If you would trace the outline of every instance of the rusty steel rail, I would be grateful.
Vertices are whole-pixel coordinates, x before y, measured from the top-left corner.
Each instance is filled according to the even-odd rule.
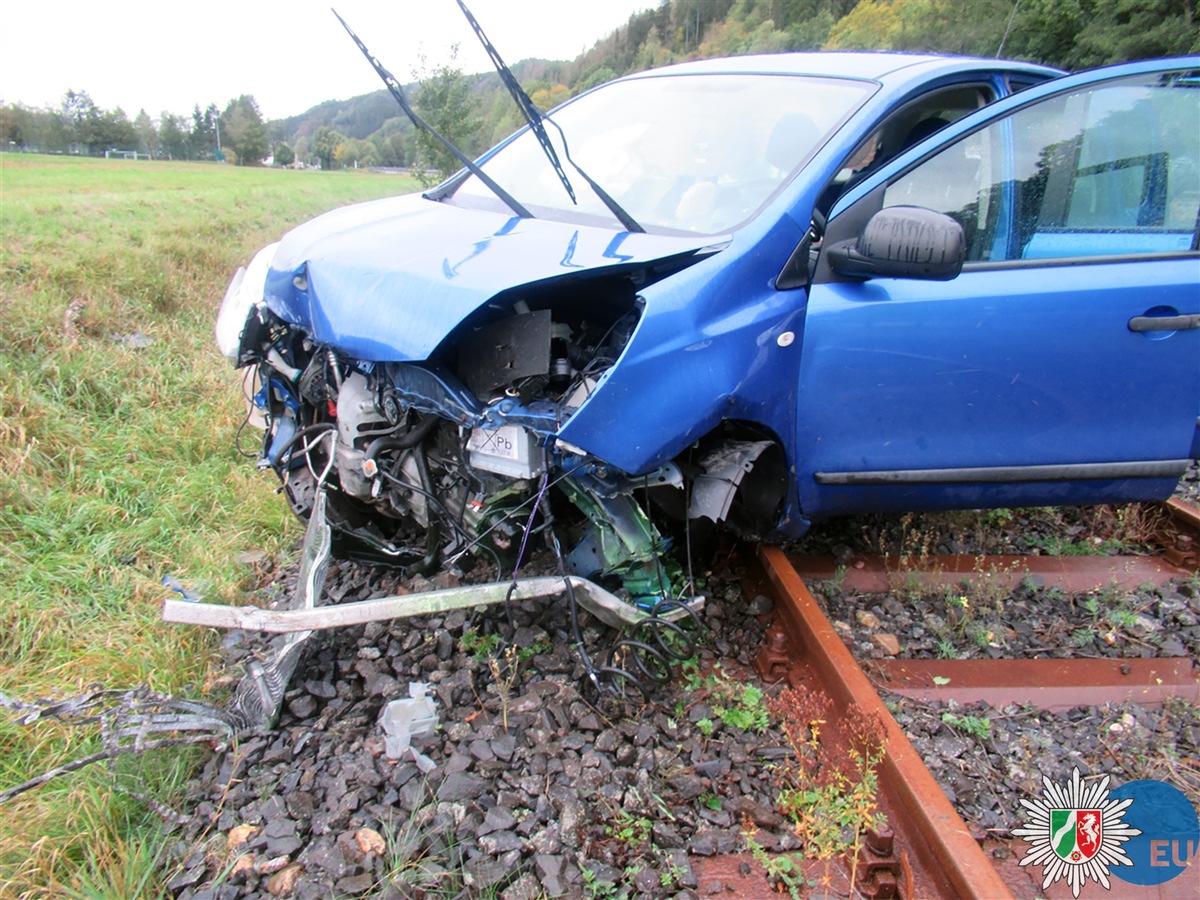
[[[1053,711],[1077,705],[1132,701],[1158,707],[1166,697],[1179,697],[1200,703],[1200,669],[1189,659],[1077,659],[909,660],[900,658],[869,661],[866,666],[876,687],[924,702],[951,700],[962,702],[984,701],[994,706],[1016,703]],[[1013,590],[1027,579],[1075,593],[1113,586],[1130,589],[1194,575],[1200,566],[1200,509],[1174,498],[1161,505],[1166,514],[1157,542],[1164,548],[1160,556],[1105,556],[1085,557],[934,555],[913,560],[914,568],[898,570],[894,560],[858,557],[839,569],[829,557],[797,556],[789,558],[802,580],[812,582],[837,578],[844,589],[865,593],[882,593],[898,589],[952,587],[965,582],[978,582]],[[940,685],[932,681],[935,675],[944,680]]]
[[[901,896],[948,896],[1006,898],[1012,894],[882,701],[873,685],[825,616],[782,550],[766,546],[759,548],[759,558],[766,581],[780,602],[776,605],[784,631],[773,633],[760,668],[782,675],[788,664],[784,659],[799,656],[811,666],[839,713],[846,714],[853,708],[866,715],[876,715],[885,728],[887,752],[879,770],[881,799],[907,872],[900,891]]]
[[[985,581],[990,585],[1013,590],[1029,577],[1077,593],[1112,585],[1133,588],[1147,583],[1159,585],[1177,577],[1192,575],[1200,568],[1200,509],[1176,497],[1152,507],[1163,510],[1163,526],[1155,540],[1164,547],[1160,556],[1132,556],[933,555],[898,558],[856,556],[840,564],[829,556],[790,556],[801,577],[808,581],[839,580],[844,588],[869,594],[916,586],[931,589],[957,585],[963,581]]]
[[[894,590],[900,577],[908,589],[914,580],[925,586],[956,584],[966,580],[986,580],[989,584],[1015,587],[1028,578],[1076,592],[1116,584],[1131,588],[1193,574],[1200,568],[1200,510],[1175,498],[1162,506],[1168,514],[1160,542],[1165,549],[1160,557],[1102,557],[1084,558],[955,556],[923,559],[915,571],[898,571],[885,560],[853,559],[842,569],[825,557],[797,557],[794,562],[779,548],[759,547],[758,559],[765,588],[777,598],[776,619],[755,665],[765,680],[786,681],[826,693],[841,716],[853,711],[876,716],[885,727],[887,752],[879,771],[880,803],[894,832],[896,882],[880,893],[859,890],[867,896],[924,896],[1013,897],[1012,888],[983,850],[885,706],[877,691],[884,690],[926,701],[944,700],[1031,703],[1047,710],[1084,704],[1131,700],[1154,706],[1170,695],[1200,702],[1200,670],[1191,659],[873,660],[860,667],[811,594],[804,581],[839,578],[844,588],[868,593]]]

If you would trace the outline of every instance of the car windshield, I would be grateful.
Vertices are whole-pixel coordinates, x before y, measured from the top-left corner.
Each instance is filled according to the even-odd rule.
[[[727,231],[748,219],[873,91],[873,83],[789,75],[708,74],[641,77],[604,86],[554,111],[553,118],[566,135],[571,158],[642,226],[648,229],[713,234]],[[537,216],[616,222],[611,212],[563,160],[576,189],[578,205],[574,206],[531,132],[527,130],[481,165],[489,175]],[[455,204],[490,207],[499,201],[474,176],[466,178],[454,194]],[[553,126],[546,128],[560,155],[564,156],[559,133]]]

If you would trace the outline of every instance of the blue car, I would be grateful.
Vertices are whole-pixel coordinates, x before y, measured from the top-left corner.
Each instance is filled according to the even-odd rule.
[[[686,546],[716,524],[757,540],[796,537],[827,516],[877,511],[1162,500],[1200,451],[1200,57],[1132,63],[1074,75],[1018,62],[894,54],[810,53],[701,60],[627,76],[584,93],[549,113],[547,137],[567,168],[552,167],[534,129],[523,130],[432,191],[341,208],[302,225],[258,254],[230,285],[217,327],[224,354],[252,371],[256,404],[266,426],[261,464],[278,472],[293,510],[306,517],[319,490],[344,548],[360,547],[414,570],[476,558],[504,573],[538,531],[551,535],[566,568],[646,603],[684,591]]]

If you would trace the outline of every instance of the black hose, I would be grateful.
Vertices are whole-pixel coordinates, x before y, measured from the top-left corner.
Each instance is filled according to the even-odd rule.
[[[401,450],[412,449],[422,442],[441,420],[437,416],[429,415],[403,435],[397,436],[388,435],[380,437],[369,443],[364,452],[365,458],[373,460],[381,450]]]

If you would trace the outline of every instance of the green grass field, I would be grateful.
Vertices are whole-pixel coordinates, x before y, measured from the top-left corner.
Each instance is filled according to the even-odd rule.
[[[298,172],[191,163],[157,163],[0,154],[0,694],[22,700],[71,696],[94,684],[119,689],[140,685],[179,696],[204,697],[218,645],[215,634],[159,622],[166,573],[214,601],[238,602],[250,583],[250,571],[234,559],[240,551],[282,552],[301,534],[267,479],[234,450],[234,435],[244,415],[238,375],[214,347],[213,324],[225,287],[236,268],[294,224],[337,205],[415,190],[412,180],[360,172]],[[160,821],[135,792],[171,803],[196,757],[186,752],[161,751],[63,777],[10,801],[0,815],[0,896],[157,897]],[[94,734],[45,723],[22,727],[0,710],[0,791],[99,748]]]

